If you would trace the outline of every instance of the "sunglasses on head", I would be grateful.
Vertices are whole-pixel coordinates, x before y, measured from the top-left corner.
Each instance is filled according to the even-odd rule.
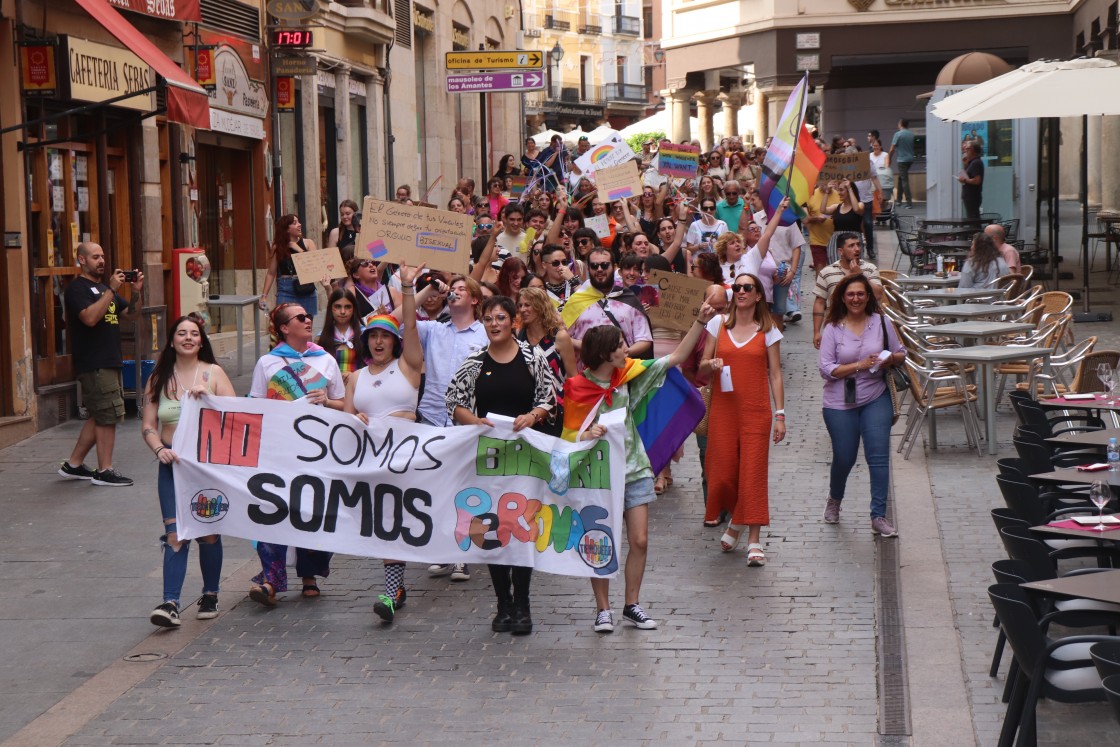
[[[288,317],[285,321],[281,323],[281,326],[285,325],[293,321],[297,321],[301,323],[306,323],[312,320],[313,316],[309,314],[305,313],[301,313]]]
[[[591,270],[609,270],[613,264],[609,262],[589,262],[588,265]]]
[[[733,293],[744,292],[749,293],[755,291],[755,285],[751,283],[744,283],[742,284],[736,283],[731,285],[731,289]]]

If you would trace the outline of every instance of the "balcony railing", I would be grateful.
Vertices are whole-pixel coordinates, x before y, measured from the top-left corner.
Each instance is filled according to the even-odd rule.
[[[647,97],[644,85],[620,83],[612,83],[605,86],[606,98],[608,102],[617,102],[646,103]]]
[[[570,12],[558,11],[545,11],[543,28],[561,31],[569,31],[577,25],[577,21],[576,14]]]
[[[584,34],[601,35],[603,32],[601,20],[599,14],[587,13],[582,19],[578,28],[579,33]]]
[[[601,106],[604,103],[603,86],[587,84],[580,87],[567,87],[561,88],[559,92],[558,101],[564,104],[575,105]]]
[[[615,15],[614,34],[622,34],[635,36],[639,36],[641,32],[641,18],[621,15]]]

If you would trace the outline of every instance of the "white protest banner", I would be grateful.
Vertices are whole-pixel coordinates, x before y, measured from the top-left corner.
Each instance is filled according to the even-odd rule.
[[[625,478],[624,429],[611,427],[600,440],[571,443],[527,429],[517,433],[502,425],[437,428],[386,416],[365,426],[356,417],[306,403],[207,396],[185,399],[172,446],[180,460],[174,467],[179,538],[190,539],[217,533],[273,543],[355,555],[427,563],[494,563],[532,567],[548,573],[589,577],[612,577],[617,573]]]
[[[610,236],[610,219],[608,215],[605,214],[601,215],[589,215],[584,218],[584,227],[594,230],[599,238],[606,238]]]
[[[642,188],[639,178],[639,173],[634,163],[626,163],[599,170],[596,174],[597,193],[601,202],[605,203],[640,196],[642,192]]]
[[[582,174],[589,174],[601,169],[617,165],[636,158],[634,152],[618,133],[613,133],[606,139],[589,150],[574,162]]]
[[[315,251],[303,252],[292,252],[291,257],[294,264],[299,282],[316,284],[325,276],[331,279],[342,278],[347,276],[346,266],[337,247],[327,247]]]
[[[429,268],[464,274],[469,273],[470,247],[473,224],[471,216],[430,207],[422,207],[380,200],[367,196],[364,201],[361,227],[355,248],[355,255],[363,258],[414,265],[426,262]]]
[[[663,143],[660,147],[657,158],[658,173],[669,176],[688,178],[694,178],[698,172],[700,147],[691,145]]]
[[[871,178],[872,172],[869,157],[869,153],[865,152],[829,154],[818,175],[818,181],[822,183],[829,181],[839,181],[845,179],[854,182]]]
[[[694,324],[705,298],[705,294],[711,283],[701,278],[691,277],[676,273],[657,270],[651,270],[647,287],[652,286],[658,289],[656,304],[649,307],[647,311],[651,326],[685,332]]]

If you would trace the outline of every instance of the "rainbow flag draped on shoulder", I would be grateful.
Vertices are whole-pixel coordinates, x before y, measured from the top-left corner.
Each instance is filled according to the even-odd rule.
[[[705,406],[699,394],[678,369],[670,367],[663,384],[653,389],[640,401],[631,403],[634,423],[645,449],[655,475],[661,471],[703,418]],[[605,390],[581,374],[565,381],[563,438],[574,442],[582,430],[592,422],[601,402],[606,401],[609,406],[614,390],[639,376],[655,361],[628,359],[626,367],[613,371],[609,387]]]
[[[784,111],[776,133],[769,146],[761,171],[759,190],[769,221],[773,217],[782,199],[788,194],[790,198],[790,205],[780,218],[780,225],[789,225],[806,215],[803,206],[812,194],[819,172],[827,157],[820,149],[804,124],[804,114],[806,109],[808,78],[807,73],[791,94]]]

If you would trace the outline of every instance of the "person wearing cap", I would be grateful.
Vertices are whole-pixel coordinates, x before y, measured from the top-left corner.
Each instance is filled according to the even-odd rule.
[[[369,364],[355,373],[347,383],[343,409],[368,425],[371,420],[390,417],[415,422],[419,396],[419,388],[424,365],[424,355],[417,328],[416,313],[415,280],[424,270],[423,264],[414,269],[402,263],[400,270],[402,289],[402,323],[392,316],[383,314],[370,317],[361,332],[361,347],[368,355]],[[385,592],[379,595],[374,607],[375,614],[387,624],[393,622],[396,611],[403,607],[407,596],[403,583],[405,563],[394,560],[384,560]]]

